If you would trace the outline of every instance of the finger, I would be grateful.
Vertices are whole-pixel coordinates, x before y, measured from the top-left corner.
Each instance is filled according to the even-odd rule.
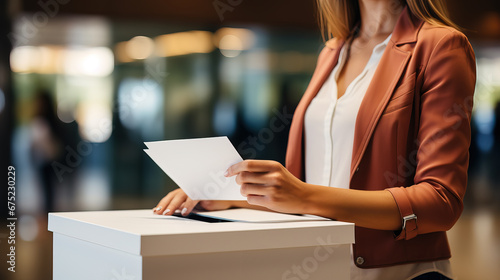
[[[157,206],[154,209],[154,213],[160,215],[164,212],[165,208],[170,202],[177,192],[174,190],[161,199]]]
[[[254,195],[263,196],[269,194],[269,186],[254,184],[250,184],[244,183],[246,184],[242,184],[240,188],[240,193],[245,197],[251,196]]]
[[[265,207],[267,208],[269,205],[269,199],[267,196],[253,195],[249,195],[247,198],[247,202],[252,205],[255,205]]]
[[[265,184],[268,182],[266,174],[267,175],[269,173],[257,172],[252,172],[244,171],[239,173],[236,177],[236,184],[241,185],[245,183],[256,184]]]
[[[188,197],[181,211],[181,215],[183,216],[187,216],[188,214],[192,212],[193,208],[197,205],[199,201],[197,200],[193,200]]]
[[[158,214],[159,212],[163,207],[161,205],[161,199],[160,201],[153,209],[152,207],[153,213]]]
[[[183,193],[179,193],[179,194],[172,198],[172,199],[168,205],[167,205],[165,211],[164,209],[163,215],[173,215],[175,211],[176,210],[180,208],[182,204],[186,201],[187,197],[187,195]]]
[[[233,165],[229,167],[225,175],[227,177],[233,176],[239,174],[239,173],[244,171],[253,172],[267,172],[272,171],[274,170],[281,165],[277,162],[273,161],[257,160],[247,160],[240,162]]]

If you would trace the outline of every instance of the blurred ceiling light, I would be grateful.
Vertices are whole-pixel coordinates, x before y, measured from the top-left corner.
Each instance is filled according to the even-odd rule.
[[[138,60],[146,59],[147,58],[153,53],[154,49],[154,43],[152,39],[148,37],[142,36],[137,36],[135,37],[134,37],[126,43],[125,49],[128,56],[133,59]]]
[[[212,42],[213,33],[206,31],[188,31],[186,32],[182,32],[163,35],[159,36],[155,38],[156,44],[156,55],[163,57],[167,57],[184,55],[196,53],[209,53],[214,50],[214,46]]]
[[[15,48],[12,50],[10,58],[12,71],[18,73],[58,74],[63,74],[79,76],[105,77],[112,73],[114,66],[114,57],[112,51],[106,47],[99,47],[71,49],[59,46],[50,46],[24,46]]]
[[[12,50],[10,56],[10,63],[12,71],[20,73],[31,73],[36,71],[40,62],[40,53],[38,47],[30,46],[20,46],[22,47],[17,47]]]
[[[224,56],[227,50],[239,51],[246,50],[252,48],[255,44],[255,34],[251,30],[242,28],[229,28],[225,27],[218,30],[215,34],[214,38],[214,42]],[[235,37],[238,39],[236,41]]]
[[[95,48],[77,49],[70,49],[65,52],[64,65],[64,73],[68,75],[82,76],[105,77],[112,73],[114,66],[114,57],[112,51],[106,47],[93,47]]]
[[[116,44],[115,48],[115,52],[116,58],[119,62],[124,63],[131,62],[134,60],[128,55],[127,48],[128,41],[126,42],[120,42]]]
[[[235,57],[239,55],[243,49],[243,45],[242,40],[238,37],[234,35],[230,34],[229,34],[222,37],[219,43],[219,47],[220,51],[224,56],[229,57]]]
[[[20,73],[30,73],[51,74],[60,72],[60,56],[61,58],[60,48],[53,46],[41,46],[37,47],[31,46],[21,46],[13,49],[11,53],[11,67],[12,71]]]
[[[63,56],[64,51],[62,47],[54,46],[40,46],[38,48],[40,57],[39,58],[39,63],[38,68],[35,72],[42,74],[47,74],[62,73],[62,64],[63,64],[61,60]]]
[[[109,48],[105,47],[98,47],[94,48],[91,48],[86,51],[83,56],[84,58],[81,67],[82,72],[84,75],[102,77],[110,75],[113,71],[114,67],[114,57],[112,52]]]

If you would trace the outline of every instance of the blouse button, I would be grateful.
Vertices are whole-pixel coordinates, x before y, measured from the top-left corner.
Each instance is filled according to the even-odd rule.
[[[360,171],[359,170],[359,168],[360,167],[356,168],[356,172]]]
[[[356,263],[359,265],[363,265],[365,261],[363,257],[357,257],[356,259]]]

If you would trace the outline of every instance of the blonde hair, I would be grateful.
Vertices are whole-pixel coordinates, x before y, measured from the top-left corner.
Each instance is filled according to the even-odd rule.
[[[341,39],[347,39],[351,34],[360,20],[359,0],[317,0],[319,21],[323,39],[327,40],[335,37]],[[448,26],[458,29],[460,28],[450,19],[446,5],[444,0],[393,0],[392,11],[401,11],[400,8],[407,5],[411,13],[420,19],[433,25]]]

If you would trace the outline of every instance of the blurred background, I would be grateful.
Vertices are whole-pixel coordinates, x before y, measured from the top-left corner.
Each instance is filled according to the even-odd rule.
[[[68,211],[153,208],[157,201],[176,186],[143,151],[145,141],[227,135],[244,158],[271,159],[284,162],[290,119],[286,116],[292,113],[309,82],[323,44],[316,19],[315,0],[295,0],[161,0],[0,0],[0,160],[3,174],[9,165],[16,168],[17,272],[7,274],[6,262],[2,262],[1,279],[36,279],[51,279],[51,260],[52,236],[47,230],[47,211]],[[493,0],[449,1],[451,16],[465,30],[476,52],[478,73],[473,120],[473,140],[470,152],[469,186],[463,215],[449,234],[453,254],[452,265],[458,279],[498,279],[500,272],[500,39],[500,2]],[[8,234],[2,226],[0,245],[3,259]],[[6,222],[6,206],[2,211],[2,225]]]

